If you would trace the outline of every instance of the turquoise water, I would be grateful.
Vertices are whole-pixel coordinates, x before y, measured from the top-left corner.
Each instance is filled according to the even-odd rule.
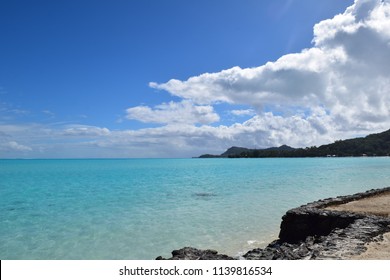
[[[349,194],[390,185],[390,157],[377,158],[312,158],[290,159],[159,159],[39,160],[0,160],[0,259],[153,259],[160,255],[168,257],[171,251],[186,246],[215,249],[222,253],[236,255],[256,247],[263,247],[277,237],[282,215],[289,209],[317,199]]]

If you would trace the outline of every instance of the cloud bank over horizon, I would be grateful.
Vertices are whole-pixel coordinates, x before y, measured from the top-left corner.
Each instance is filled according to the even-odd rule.
[[[297,53],[286,54],[275,61],[253,68],[234,67],[214,73],[205,73],[182,80],[174,79],[164,82],[150,82],[149,86],[160,94],[170,93],[172,100],[152,107],[143,105],[127,108],[124,121],[133,120],[153,126],[135,130],[114,130],[93,126],[73,125],[49,127],[36,124],[23,131],[15,126],[0,125],[0,152],[19,151],[27,155],[36,151],[53,152],[61,146],[66,146],[72,156],[82,150],[87,151],[84,156],[102,157],[109,156],[140,157],[195,156],[199,153],[211,153],[220,152],[233,145],[260,148],[287,144],[294,147],[302,147],[325,144],[336,140],[360,136],[389,129],[390,115],[390,1],[370,0],[358,0],[344,12],[316,24],[313,29],[312,46]],[[227,113],[234,121],[230,124],[223,123],[225,117],[215,108],[225,105]],[[53,144],[45,146],[39,143],[44,136],[53,139]]]
[[[171,95],[200,104],[215,104],[222,101],[231,104],[246,105],[256,110],[257,114],[252,120],[254,121],[265,117],[267,107],[278,108],[283,114],[283,119],[288,123],[292,111],[296,112],[295,116],[308,124],[316,134],[327,134],[331,136],[339,133],[356,134],[388,128],[390,97],[389,93],[390,53],[390,1],[368,0],[359,0],[342,14],[337,15],[332,19],[322,21],[314,26],[313,47],[297,53],[284,55],[275,62],[269,62],[259,67],[242,69],[235,67],[216,73],[207,73],[192,77],[184,81],[173,79],[165,83],[149,83],[152,88],[168,91]],[[297,131],[298,135],[304,131]]]

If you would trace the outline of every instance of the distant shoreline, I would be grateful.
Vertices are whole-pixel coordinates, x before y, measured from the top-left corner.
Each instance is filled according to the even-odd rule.
[[[390,129],[381,133],[371,134],[363,138],[356,138],[344,140],[338,140],[331,144],[323,145],[318,147],[314,146],[303,148],[294,148],[287,145],[262,149],[252,149],[234,146],[228,149],[223,153],[219,155],[205,154],[200,156],[199,158],[253,158],[294,157],[292,158],[301,157],[354,157],[377,156],[390,156]]]

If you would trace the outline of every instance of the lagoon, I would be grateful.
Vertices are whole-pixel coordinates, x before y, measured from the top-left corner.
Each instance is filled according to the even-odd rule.
[[[361,158],[283,158],[261,159],[77,159],[25,160],[0,160],[0,259],[153,259],[160,255],[168,257],[173,249],[189,246],[205,249],[214,249],[221,253],[237,256],[253,248],[266,246],[269,242],[277,238],[281,217],[287,210],[318,199],[361,192],[369,189],[389,186],[390,176],[390,157],[365,157]]]

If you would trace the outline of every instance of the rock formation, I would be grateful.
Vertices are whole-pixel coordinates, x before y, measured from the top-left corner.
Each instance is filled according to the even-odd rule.
[[[282,218],[281,229],[279,235],[279,239],[272,242],[264,249],[259,248],[249,251],[242,257],[249,260],[282,260],[305,259],[347,259],[354,255],[360,254],[366,250],[365,244],[375,241],[380,241],[384,233],[390,232],[390,217],[385,215],[373,215],[369,213],[359,213],[343,211],[329,210],[332,207],[354,201],[390,193],[390,188],[378,189],[369,191],[348,196],[342,196],[313,202],[288,211]],[[225,255],[218,254],[215,250],[200,250],[193,248],[186,247],[172,252],[172,259],[177,260],[182,259],[219,260],[235,259]],[[164,259],[160,257],[156,259]]]

